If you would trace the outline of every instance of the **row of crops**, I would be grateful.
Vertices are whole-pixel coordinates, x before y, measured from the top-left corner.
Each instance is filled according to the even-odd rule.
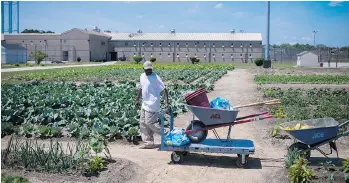
[[[1,132],[2,136],[8,135],[14,133],[29,137],[38,137],[42,138],[57,137],[64,135],[75,137],[86,138],[90,136],[100,135],[108,138],[131,137],[138,136],[139,130],[138,120],[141,112],[134,105],[139,77],[142,72],[142,65],[122,64],[97,68],[93,68],[72,70],[63,70],[56,72],[49,71],[13,76],[13,78],[28,80],[40,79],[35,81],[18,84],[2,84],[2,104],[1,111],[2,125]],[[174,65],[156,64],[154,66],[155,72],[159,74],[167,84],[169,95],[169,99],[174,111],[175,116],[187,111],[182,102],[182,97],[184,93],[202,87],[211,92],[214,88],[213,83],[221,77],[229,70],[234,68],[230,65],[196,65],[178,64]],[[89,82],[81,84],[76,84],[76,81],[86,81],[88,80],[96,80],[93,82]],[[118,80],[117,84],[111,80]]]
[[[316,89],[316,88],[307,90],[298,88],[291,88],[287,90],[283,90],[274,86],[273,88],[264,88],[264,97],[271,99],[277,98],[281,100],[281,105],[276,108],[272,109],[273,114],[277,117],[285,118],[289,120],[300,120],[329,117],[332,117],[340,122],[342,122],[349,119],[349,92],[344,89],[332,89],[326,88]]]
[[[344,75],[338,74],[324,74],[318,75],[314,74],[304,75],[279,75],[263,74],[261,75],[256,75],[254,79],[255,82],[259,84],[280,83],[286,84],[287,83],[297,83],[318,84],[349,84],[349,75],[347,74],[342,74]]]

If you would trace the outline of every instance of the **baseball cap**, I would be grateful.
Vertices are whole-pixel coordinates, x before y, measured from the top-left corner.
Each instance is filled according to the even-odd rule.
[[[146,61],[144,64],[144,69],[152,69],[152,63],[150,61]]]

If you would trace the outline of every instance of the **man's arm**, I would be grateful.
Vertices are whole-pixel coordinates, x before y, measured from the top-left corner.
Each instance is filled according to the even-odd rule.
[[[166,88],[164,88],[164,93],[163,93],[166,107],[169,107],[168,97],[168,93]]]
[[[142,96],[142,90],[140,87],[136,98],[136,105],[135,103],[136,107],[138,107],[139,103],[139,97]]]

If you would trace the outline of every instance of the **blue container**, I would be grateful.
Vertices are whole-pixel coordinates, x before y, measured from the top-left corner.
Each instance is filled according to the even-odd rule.
[[[281,125],[281,129],[285,130],[288,133],[293,136],[298,140],[306,144],[311,146],[320,142],[336,137],[338,134],[338,127],[339,123],[332,118],[318,118],[320,119],[315,119],[299,121],[295,121],[284,123]],[[293,127],[297,124],[298,124],[299,122],[302,126],[306,124],[310,126],[312,128],[304,129],[287,131],[283,128],[289,127]]]

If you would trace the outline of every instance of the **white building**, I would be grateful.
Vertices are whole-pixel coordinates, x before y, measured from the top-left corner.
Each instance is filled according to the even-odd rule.
[[[309,51],[305,51],[298,54],[297,55],[297,66],[315,67],[319,67],[320,65],[319,61],[319,57],[316,53]]]

